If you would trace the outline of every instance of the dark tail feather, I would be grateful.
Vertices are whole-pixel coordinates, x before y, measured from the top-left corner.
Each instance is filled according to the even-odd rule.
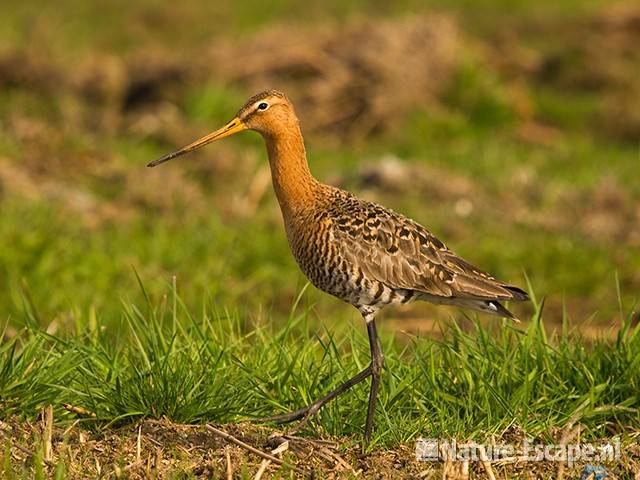
[[[529,299],[529,295],[523,290],[514,286],[504,285],[502,286],[512,294],[512,298],[509,300],[522,301],[528,301]]]

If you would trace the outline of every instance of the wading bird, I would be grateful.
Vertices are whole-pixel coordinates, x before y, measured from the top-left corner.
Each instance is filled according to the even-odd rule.
[[[500,302],[512,300],[523,301],[528,299],[526,292],[496,279],[457,256],[423,226],[404,216],[380,205],[366,201],[338,188],[318,182],[310,173],[299,123],[292,104],[283,93],[271,90],[251,97],[228,124],[182,148],[148,164],[152,167],[244,130],[254,130],[261,134],[266,144],[274,189],[282,212],[287,238],[293,254],[302,271],[316,287],[356,307],[366,322],[371,352],[371,362],[368,367],[319,400],[294,412],[261,420],[282,423],[300,420],[302,425],[328,402],[370,376],[371,382],[365,433],[365,441],[370,442],[383,359],[375,323],[376,314],[384,307],[420,300],[469,308],[507,318],[515,318]]]

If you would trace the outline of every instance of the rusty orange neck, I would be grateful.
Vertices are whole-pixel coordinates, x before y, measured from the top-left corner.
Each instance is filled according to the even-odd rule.
[[[299,126],[295,126],[275,132],[265,136],[274,189],[285,219],[289,216],[312,204],[314,200],[314,191],[318,185],[317,180],[312,176],[308,166],[303,139]]]

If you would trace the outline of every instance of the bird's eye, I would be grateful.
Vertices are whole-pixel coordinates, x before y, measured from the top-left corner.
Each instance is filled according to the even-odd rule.
[[[258,105],[258,109],[261,110],[266,110],[269,106],[266,102],[262,102]]]

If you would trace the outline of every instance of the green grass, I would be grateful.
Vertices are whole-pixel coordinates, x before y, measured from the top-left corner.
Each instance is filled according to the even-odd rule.
[[[24,330],[0,348],[0,396],[3,414],[31,418],[46,405],[55,405],[57,420],[74,418],[60,406],[65,403],[91,411],[97,417],[83,420],[98,429],[143,418],[164,418],[183,423],[227,423],[284,412],[305,405],[368,365],[368,346],[361,325],[331,331],[316,323],[309,311],[294,309],[282,328],[265,322],[250,326],[237,314],[208,306],[196,315],[187,310],[174,290],[161,303],[126,304],[121,307],[122,322],[116,331],[101,326],[99,317],[85,322],[72,334],[53,335],[38,327],[33,309],[26,304]],[[386,364],[377,415],[374,445],[390,447],[423,436],[483,439],[517,425],[534,438],[546,438],[571,420],[585,425],[584,438],[595,439],[640,428],[639,368],[640,328],[626,320],[614,340],[596,340],[588,345],[567,328],[555,338],[547,338],[539,311],[526,329],[519,329],[505,322],[486,329],[476,323],[469,334],[454,324],[441,341],[420,337],[405,345],[396,342],[392,334],[382,333]],[[361,384],[322,410],[308,430],[360,439],[368,390]]]

